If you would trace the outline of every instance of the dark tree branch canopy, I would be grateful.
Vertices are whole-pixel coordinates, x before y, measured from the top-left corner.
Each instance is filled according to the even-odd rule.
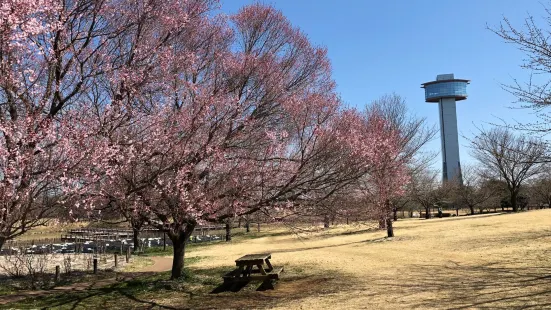
[[[530,72],[530,78],[525,82],[519,81],[516,77],[511,84],[502,84],[503,88],[510,93],[515,96],[521,108],[532,109],[538,118],[536,122],[518,123],[512,126],[518,129],[525,130],[541,134],[548,134],[551,130],[551,115],[548,109],[551,104],[551,12],[548,5],[542,5],[546,15],[543,20],[539,21],[531,15],[525,18],[524,23],[521,27],[514,26],[508,18],[504,17],[499,26],[495,27],[486,26],[487,28],[501,38],[507,43],[515,46],[526,55],[521,67]]]
[[[543,172],[542,167],[541,159],[545,157],[547,150],[546,145],[540,140],[522,135],[515,135],[510,129],[500,128],[495,128],[488,130],[481,130],[479,134],[472,140],[470,145],[472,156],[477,159],[483,168],[485,173],[497,179],[504,180],[510,193],[510,202],[516,212],[517,210],[517,199],[521,186],[528,180]]]

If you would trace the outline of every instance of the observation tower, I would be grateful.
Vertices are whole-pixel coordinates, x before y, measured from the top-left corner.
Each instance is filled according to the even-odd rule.
[[[459,151],[457,122],[456,111],[456,101],[465,100],[467,96],[466,88],[470,81],[463,79],[455,79],[453,74],[442,74],[437,76],[436,81],[423,83],[421,87],[425,89],[425,101],[430,102],[439,103],[440,131],[441,135],[443,183],[449,180],[455,180],[462,183],[461,170]]]

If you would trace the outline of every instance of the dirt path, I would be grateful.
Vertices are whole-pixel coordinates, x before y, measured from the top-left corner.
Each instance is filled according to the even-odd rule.
[[[166,271],[171,270],[172,266],[172,257],[164,257],[161,256],[157,257],[151,257],[152,262],[153,260],[153,265],[148,266],[138,271],[139,272],[162,272]]]

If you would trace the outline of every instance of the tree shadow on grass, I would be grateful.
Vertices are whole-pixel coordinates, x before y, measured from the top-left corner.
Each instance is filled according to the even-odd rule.
[[[340,236],[348,236],[362,234],[366,233],[379,232],[384,231],[374,226],[372,227],[366,228],[364,229],[347,231],[339,233],[335,233],[333,234],[327,235],[327,237]]]
[[[466,251],[483,251],[487,248],[497,245],[503,248],[508,247],[518,247],[522,248],[529,245],[546,244],[551,240],[551,229],[541,229],[526,231],[521,233],[514,231],[503,231],[498,234],[486,235],[484,233],[485,229],[482,229],[478,232],[474,232],[471,239],[465,240],[466,239],[459,240],[447,241],[447,245],[453,248],[463,248],[467,245]]]
[[[336,292],[347,286],[337,284],[343,277],[333,273],[325,273],[314,276],[307,276],[294,273],[284,273],[273,289],[264,290],[262,286],[255,283],[245,285],[236,292],[220,292],[216,294],[209,294],[223,282],[221,276],[232,268],[225,267],[205,269],[187,267],[185,279],[173,281],[166,280],[171,276],[168,272],[143,274],[134,273],[130,274],[118,273],[125,280],[110,285],[79,290],[49,291],[46,295],[33,296],[6,304],[0,305],[0,309],[26,308],[41,309],[193,309],[263,308],[272,306],[287,301],[299,300],[320,289],[330,292]]]
[[[397,240],[402,240],[402,237],[386,238],[388,237],[378,237],[380,238],[375,238],[364,240],[334,244],[318,246],[307,247],[287,249],[275,250],[271,251],[271,253],[286,253],[301,252],[311,250],[316,250],[330,248],[342,247],[352,245],[357,245],[361,244],[377,242],[381,242]]]
[[[415,266],[406,271],[402,271],[397,279],[387,278],[376,278],[370,280],[370,289],[381,294],[386,294],[397,296],[404,301],[410,301],[407,307],[416,308],[474,309],[536,309],[551,308],[551,267],[505,267],[492,263],[481,265],[461,265],[450,262],[447,266],[426,264]]]
[[[284,275],[274,284],[274,289],[268,288],[263,288],[263,284],[259,282],[252,282],[245,286],[237,292],[229,291],[217,291],[204,297],[197,303],[190,304],[191,308],[206,309],[257,309],[294,304],[303,299],[320,294],[335,294],[345,292],[350,289],[350,284],[346,276],[332,272],[321,272],[316,275],[306,275],[300,274]]]
[[[288,236],[295,234],[293,231],[289,230],[290,231],[278,231],[272,232],[268,231],[254,232],[249,233],[243,232],[237,232],[232,234],[233,237],[236,237],[243,240],[254,239],[273,237]]]
[[[87,283],[87,287],[78,285],[73,288],[69,287],[62,287],[40,292],[43,293],[35,296],[32,295],[25,299],[12,302],[0,306],[0,309],[27,308],[56,309],[70,309],[91,308],[95,309],[103,307],[107,309],[133,309],[137,307],[157,308],[164,309],[176,309],[140,297],[141,294],[149,290],[154,293],[159,292],[166,288],[162,285],[159,274],[168,279],[168,273],[162,273],[137,274],[133,273],[118,273],[125,279],[125,281],[112,284],[95,286],[93,282]],[[137,279],[130,279],[138,275],[142,278]]]
[[[395,223],[395,228],[400,229],[405,229],[418,228],[424,225],[437,224],[441,224],[444,222],[451,222],[467,220],[474,220],[484,218],[501,216],[506,215],[512,213],[495,212],[497,213],[491,213],[479,215],[466,215],[450,217],[441,218],[437,217],[433,217],[429,219],[421,218],[409,219],[405,221],[401,220],[396,221],[397,225]],[[410,222],[413,221],[418,223],[414,225],[410,225],[402,224],[400,223]]]
[[[278,280],[272,279],[268,279],[264,280],[244,280],[233,282],[224,282],[219,285],[210,292],[212,294],[218,294],[226,292],[233,292],[235,293],[240,291],[250,285],[256,287],[256,291],[263,291],[272,290],[276,287]]]
[[[226,292],[238,292],[251,283],[249,282],[251,281],[239,281],[241,282],[233,283],[222,283],[213,289],[210,293],[213,294],[218,294]]]

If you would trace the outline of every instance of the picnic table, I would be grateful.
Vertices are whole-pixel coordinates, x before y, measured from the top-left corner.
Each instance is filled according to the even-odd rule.
[[[225,284],[233,284],[239,282],[247,282],[253,280],[264,280],[266,284],[271,284],[271,280],[279,280],[279,274],[284,271],[284,267],[273,267],[270,261],[271,257],[271,253],[262,253],[260,254],[248,254],[236,260],[236,269],[224,275],[223,278]]]

